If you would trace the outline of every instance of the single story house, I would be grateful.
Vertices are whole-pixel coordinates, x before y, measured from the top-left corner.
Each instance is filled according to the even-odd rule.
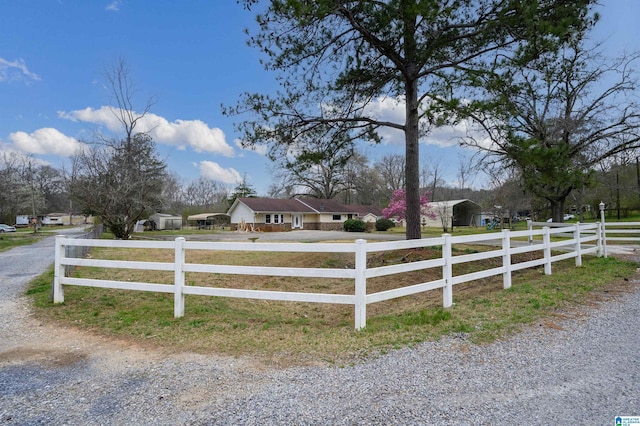
[[[37,215],[37,222],[44,226],[69,225],[78,225],[90,223],[93,223],[93,216],[75,215],[67,213],[49,213],[42,215]],[[23,226],[31,226],[36,219],[27,215],[18,215],[16,218],[16,224]]]
[[[55,225],[62,225],[69,224],[69,215],[66,215],[67,220],[65,224],[65,213],[50,213],[45,215],[39,216],[38,217],[42,225],[50,226]]]
[[[383,218],[382,209],[376,206],[372,205],[348,205],[349,208],[355,210],[358,214],[358,218],[362,220],[367,223],[374,223],[379,219]]]
[[[358,216],[358,212],[348,206],[340,205],[336,200],[308,198],[304,197],[289,199],[277,199],[257,197],[238,197],[227,212],[230,217],[231,228],[235,230],[272,232],[277,231],[288,231],[298,229],[321,230],[342,230],[344,221]]]
[[[173,214],[161,213],[155,213],[150,216],[149,220],[155,224],[151,229],[162,230],[178,230],[182,228],[182,216]]]

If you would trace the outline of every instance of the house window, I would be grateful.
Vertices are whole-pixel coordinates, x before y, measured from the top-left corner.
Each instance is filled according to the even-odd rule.
[[[278,224],[279,222],[279,216],[278,214],[274,214],[274,224]]]
[[[280,222],[284,224],[284,216],[282,213],[280,216]]]
[[[265,214],[265,222],[266,224],[270,224],[271,222],[271,214]]]
[[[339,215],[335,215],[335,213],[333,216],[333,220],[336,221],[342,220],[341,219],[341,215],[337,214]]]

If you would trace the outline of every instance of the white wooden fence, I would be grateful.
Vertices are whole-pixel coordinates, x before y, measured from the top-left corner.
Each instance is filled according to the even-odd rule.
[[[606,257],[606,244],[608,241],[629,242],[640,242],[640,222],[606,222],[606,233],[603,226],[603,234],[604,254]],[[636,236],[629,236],[634,235]]]
[[[619,242],[640,242],[640,222],[605,222],[603,214],[601,224],[599,227],[601,245],[600,256],[608,257],[607,246],[608,242],[616,241]],[[537,227],[541,228],[543,227],[560,228],[573,226],[572,224],[552,222],[536,222],[528,221],[528,229],[531,230]],[[594,231],[590,229],[581,229],[581,232],[593,233]],[[567,234],[557,234],[560,236],[567,236]]]
[[[243,243],[187,241],[181,237],[168,242],[76,239],[57,236],[55,248],[55,273],[53,287],[54,304],[64,302],[64,285],[72,285],[169,293],[174,293],[174,317],[182,317],[185,312],[185,295],[194,295],[353,305],[355,310],[355,329],[366,327],[366,305],[436,289],[443,289],[443,307],[452,307],[454,285],[502,274],[504,288],[511,288],[511,276],[514,271],[543,265],[545,274],[551,274],[553,262],[575,257],[576,266],[581,266],[584,253],[602,255],[603,239],[600,224],[591,224],[576,224],[559,228],[546,227],[521,231],[504,230],[500,233],[459,236],[443,235],[437,238],[369,243],[360,238],[353,243]],[[254,266],[186,263],[186,250],[278,252],[308,252],[353,253],[355,267],[349,269]],[[352,279],[355,284],[354,294],[336,294],[238,289],[185,285],[185,275],[189,273],[223,274]],[[146,262],[67,257],[65,248],[70,246],[166,249],[174,251],[174,262]],[[77,266],[164,271],[174,271],[174,284],[164,284],[78,278],[66,276],[65,266]],[[442,247],[442,254],[439,258],[386,266],[367,267],[367,253],[437,246]],[[375,293],[367,293],[367,279],[427,269],[440,268],[442,278]],[[453,274],[453,265],[500,257],[502,266],[457,276]],[[452,256],[452,247],[459,244],[487,244],[498,248],[484,252]],[[512,263],[512,255],[539,252],[543,257],[519,263]],[[555,238],[562,234],[565,238]]]

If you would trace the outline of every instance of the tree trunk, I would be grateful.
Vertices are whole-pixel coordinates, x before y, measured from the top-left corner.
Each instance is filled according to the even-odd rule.
[[[549,200],[551,204],[552,212],[552,221],[561,223],[564,222],[564,203],[565,199],[564,198],[558,199]]]
[[[585,221],[583,211],[583,200],[584,190],[583,188],[579,190],[577,198],[577,210],[578,218],[579,222],[583,223]]]
[[[406,239],[421,239],[420,211],[419,176],[419,139],[418,124],[419,118],[417,96],[417,87],[416,80],[412,82],[407,82],[406,105],[405,142],[406,142],[405,167],[406,211]]]
[[[404,55],[406,60],[405,83],[405,106],[406,110],[405,135],[406,152],[405,157],[405,182],[406,204],[406,239],[421,239],[421,213],[420,198],[419,137],[418,85],[417,74],[417,67],[414,61],[417,56],[416,30],[417,18],[414,0],[403,0],[401,8],[403,13],[404,29]]]

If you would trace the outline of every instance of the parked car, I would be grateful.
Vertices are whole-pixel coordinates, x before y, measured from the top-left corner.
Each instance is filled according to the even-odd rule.
[[[571,214],[565,214],[563,218],[564,221],[570,220],[575,218],[575,215]],[[550,223],[554,221],[553,220],[552,218],[549,218],[546,222]]]
[[[14,226],[10,226],[5,224],[0,224],[0,233],[11,232],[16,232],[16,228]]]

